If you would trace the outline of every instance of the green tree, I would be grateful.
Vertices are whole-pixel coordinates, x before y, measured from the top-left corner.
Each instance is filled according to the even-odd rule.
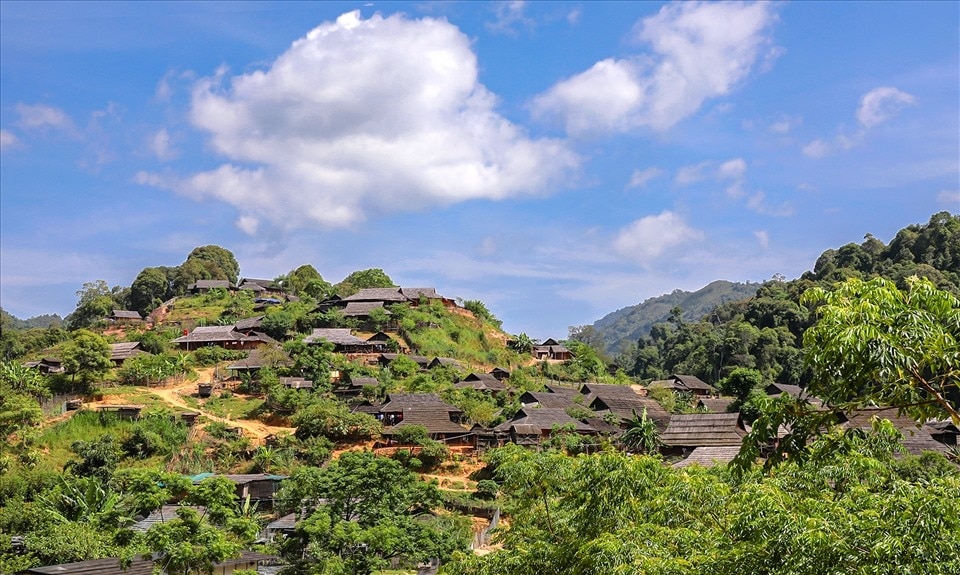
[[[187,261],[195,261],[200,263],[208,272],[210,277],[206,279],[224,279],[229,280],[232,284],[236,284],[239,277],[240,267],[233,253],[226,249],[216,245],[208,245],[194,248],[187,257]]]
[[[156,568],[169,575],[196,575],[212,573],[214,565],[239,555],[243,547],[243,542],[229,535],[229,533],[209,523],[196,511],[188,507],[181,507],[177,512],[177,518],[155,524],[146,532],[146,542],[151,552],[143,557],[154,561]]]
[[[149,267],[143,269],[135,279],[130,288],[130,301],[132,309],[137,311],[144,315],[149,314],[156,306],[165,301],[172,295],[172,288],[167,269],[162,267]]]
[[[638,415],[634,410],[633,416],[627,423],[627,428],[618,439],[618,443],[628,452],[644,454],[655,454],[660,446],[659,433],[654,421],[648,418],[646,408],[644,408],[642,414]]]
[[[112,292],[107,283],[103,280],[84,283],[82,289],[77,292],[78,302],[75,310],[67,317],[66,322],[71,330],[89,327],[105,319],[116,305]]]
[[[873,403],[898,407],[918,421],[948,417],[960,425],[960,300],[952,294],[937,289],[929,280],[912,277],[907,279],[907,289],[902,291],[889,281],[881,278],[865,281],[850,279],[830,291],[815,287],[803,295],[802,302],[816,306],[818,322],[803,335],[807,357],[815,376],[809,388],[810,393],[838,408],[855,408]]]
[[[84,329],[72,332],[70,340],[62,348],[62,359],[65,372],[75,379],[79,377],[80,383],[85,386],[95,379],[104,375],[114,366],[110,360],[110,347],[106,340],[100,335]]]
[[[719,382],[719,387],[722,393],[735,397],[740,402],[745,401],[752,391],[758,388],[763,382],[762,374],[758,371],[754,369],[744,368],[737,368]]]
[[[350,274],[339,283],[334,286],[337,294],[344,297],[351,295],[364,288],[383,288],[396,287],[393,281],[381,268],[372,268],[370,269],[356,271]]]

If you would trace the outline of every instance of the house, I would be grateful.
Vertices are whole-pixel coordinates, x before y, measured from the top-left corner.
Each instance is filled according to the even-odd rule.
[[[840,426],[845,429],[859,429],[868,430],[872,428],[874,418],[887,419],[903,436],[901,443],[907,453],[914,455],[919,455],[926,451],[932,451],[942,453],[947,453],[948,449],[944,444],[935,440],[933,436],[938,431],[926,424],[921,425],[911,418],[897,413],[897,407],[873,407],[859,409],[848,413],[840,414]]]
[[[207,508],[199,506],[163,505],[158,509],[152,512],[147,516],[134,523],[128,528],[136,532],[144,533],[157,524],[172,520],[178,517],[177,511],[185,507],[193,510],[202,515]]]
[[[296,513],[290,513],[275,520],[266,525],[264,532],[264,539],[268,542],[272,542],[279,533],[287,536],[292,536],[295,532],[297,522]]]
[[[696,407],[710,413],[724,413],[728,411],[730,407],[736,401],[735,398],[725,397],[714,398],[703,396],[697,400]]]
[[[588,407],[600,416],[607,413],[615,415],[622,423],[632,420],[635,416],[640,417],[645,411],[648,418],[653,421],[659,430],[665,430],[670,420],[670,415],[658,402],[638,394],[631,386],[588,383],[581,387],[580,393],[589,399]]]
[[[107,319],[112,322],[122,324],[140,323],[144,319],[139,312],[135,311],[114,309],[108,317]]]
[[[338,353],[372,353],[376,352],[376,345],[355,336],[351,332],[350,328],[314,328],[312,333],[304,338],[303,342],[309,344],[319,344],[325,342],[330,343],[334,345],[334,351]]]
[[[249,336],[252,332],[259,331],[262,325],[262,322],[265,316],[263,315],[259,315],[239,320],[234,325],[234,329]]]
[[[563,361],[572,359],[572,353],[564,346],[551,337],[540,344],[533,346],[532,351],[533,357],[538,360],[548,360]]]
[[[469,443],[469,438],[471,434],[467,429],[452,419],[459,411],[452,412],[448,407],[426,405],[422,407],[412,407],[403,409],[396,424],[383,430],[382,434],[385,438],[390,439],[406,426],[417,425],[424,427],[431,438],[442,441],[449,441],[460,439],[462,443]]]
[[[669,376],[667,380],[660,380],[651,382],[648,388],[667,388],[679,393],[688,393],[697,396],[709,396],[715,393],[715,389],[695,376],[689,375],[680,375],[674,374]]]
[[[507,386],[491,374],[483,374],[471,373],[462,380],[453,386],[459,389],[473,389],[479,391],[487,392],[494,396],[507,390]]]
[[[276,281],[267,279],[243,278],[238,284],[237,289],[251,291],[258,295],[264,294],[281,295],[285,292],[283,289]]]
[[[54,373],[62,373],[65,369],[61,360],[57,358],[45,357],[40,360],[22,363],[24,367],[37,369],[42,375],[46,375]]]
[[[519,433],[527,436],[538,432],[540,439],[548,437],[555,428],[565,426],[572,426],[575,432],[582,434],[594,435],[598,432],[589,425],[573,418],[562,408],[532,407],[522,407],[512,419],[495,427],[495,431],[508,433],[513,436]],[[518,427],[516,426],[530,426],[528,427]]]
[[[110,344],[110,361],[117,367],[121,366],[126,360],[139,355],[143,355],[148,353],[142,347],[141,342],[123,342]]]
[[[418,305],[421,300],[427,300],[428,302],[439,301],[446,307],[456,307],[455,301],[438,294],[435,288],[400,288],[401,294],[405,296],[410,303],[414,306]]]
[[[377,357],[378,364],[382,367],[387,367],[402,354],[392,353],[384,353]],[[414,355],[404,355],[407,357],[417,363],[421,369],[426,369],[432,360],[424,356]]]
[[[583,397],[577,389],[554,386],[547,386],[548,391],[540,392],[525,392],[520,396],[519,401],[523,407],[559,408],[564,409],[577,405],[583,406]]]
[[[272,348],[261,346],[249,352],[247,357],[233,362],[226,367],[227,370],[234,372],[234,376],[238,377],[242,374],[252,377],[256,375],[263,367],[282,365],[289,366],[293,364],[287,355],[278,348]]]
[[[697,413],[693,414],[672,415],[666,429],[661,433],[660,438],[665,455],[680,454],[686,454],[694,448],[704,446],[718,446],[739,447],[742,443],[743,438],[747,433],[739,413]]]
[[[351,376],[345,381],[341,381],[338,387],[333,389],[333,393],[338,397],[343,399],[360,396],[365,388],[371,388],[376,389],[380,384],[379,380],[373,377],[355,376]]]
[[[381,331],[378,331],[365,340],[374,347],[377,351],[382,352],[387,350],[396,342],[389,335]]]
[[[191,284],[187,287],[187,291],[192,294],[195,295],[209,292],[215,289],[232,290],[236,289],[230,281],[226,280],[197,280],[195,283]]]
[[[927,422],[926,426],[930,429],[930,434],[933,439],[948,446],[954,446],[958,445],[957,439],[960,434],[960,429],[949,420],[943,421],[933,421]]]
[[[447,420],[459,422],[463,415],[462,409],[443,402],[436,394],[420,393],[396,393],[387,395],[387,400],[378,410],[379,415],[378,419],[382,420],[385,426],[393,426],[404,420],[406,411],[444,411],[447,415]]]
[[[234,325],[228,326],[206,326],[196,327],[190,332],[171,341],[181,349],[188,351],[210,346],[218,346],[226,349],[241,350],[253,349],[265,343],[272,344],[277,342],[265,334],[258,332],[253,332],[246,334],[236,330]]]
[[[143,405],[123,404],[113,404],[111,405],[102,405],[97,408],[99,412],[106,413],[116,413],[120,419],[136,420],[140,418],[141,412],[144,406]]]
[[[492,375],[499,380],[502,381],[510,377],[511,373],[510,371],[500,367],[495,367],[490,371],[490,375]]]
[[[302,377],[279,377],[279,384],[290,389],[306,389],[308,390],[313,389],[313,382]]]
[[[686,458],[673,464],[673,468],[682,468],[694,465],[698,465],[702,467],[712,467],[719,464],[725,464],[729,463],[739,454],[740,446],[701,446],[693,449]]]
[[[463,370],[464,366],[458,361],[452,358],[442,357],[435,357],[427,366],[428,369],[432,369],[438,367],[446,367],[459,370]]]
[[[155,564],[153,560],[136,557],[126,565],[121,558],[108,558],[40,567],[34,567],[21,571],[20,575],[153,575]],[[249,551],[241,551],[238,557],[226,560],[213,566],[212,575],[232,575],[235,571],[246,570],[256,570],[264,563],[274,561],[277,557]]]
[[[236,494],[242,502],[249,496],[251,503],[258,503],[262,509],[271,506],[276,494],[280,487],[281,482],[287,478],[286,476],[266,474],[225,474],[221,475],[210,473],[201,473],[190,478],[195,485],[211,477],[225,477],[236,485]]]

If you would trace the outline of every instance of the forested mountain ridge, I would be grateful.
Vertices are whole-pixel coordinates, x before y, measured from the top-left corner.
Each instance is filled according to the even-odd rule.
[[[716,280],[698,290],[690,292],[677,289],[671,293],[649,298],[636,305],[625,307],[610,313],[595,322],[593,326],[601,336],[607,352],[613,354],[618,353],[622,341],[635,342],[642,336],[648,336],[654,324],[665,321],[670,318],[671,312],[676,307],[682,309],[682,320],[689,322],[697,321],[722,304],[749,298],[755,294],[760,284],[735,282]]]
[[[735,369],[741,367],[759,370],[767,381],[804,385],[810,380],[805,370],[801,348],[803,332],[816,320],[811,309],[800,304],[800,296],[811,287],[831,288],[845,279],[883,277],[903,288],[908,277],[916,275],[931,280],[939,289],[960,295],[960,215],[941,212],[933,215],[926,224],[914,224],[900,230],[888,245],[868,233],[861,244],[852,243],[821,253],[812,270],[793,280],[773,279],[763,283],[751,298],[724,303],[694,321],[688,321],[683,313],[652,325],[649,334],[619,344],[615,362],[630,375],[642,381],[662,378],[671,373],[693,374],[710,383],[715,383]]]

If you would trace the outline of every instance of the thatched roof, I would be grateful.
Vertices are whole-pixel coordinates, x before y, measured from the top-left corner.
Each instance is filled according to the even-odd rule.
[[[121,310],[115,309],[111,311],[110,319],[119,320],[142,320],[142,317],[140,313],[136,311],[126,310]]]
[[[569,416],[564,409],[557,408],[533,407],[524,407],[517,412],[513,419],[498,425],[495,429],[499,431],[509,431],[512,426],[519,425],[534,425],[543,433],[547,433],[556,426],[573,425],[577,432],[588,433],[594,433],[595,429],[588,425]]]
[[[664,445],[672,447],[727,446],[738,446],[742,443],[742,439],[746,434],[738,413],[723,413],[719,414],[693,414],[673,415],[666,429],[660,436],[661,441]]]
[[[368,345],[367,342],[353,335],[349,328],[315,328],[310,335],[306,336],[303,340],[304,343],[318,343],[322,341],[327,341],[336,345],[353,346],[351,345],[363,346]]]
[[[483,391],[503,391],[507,389],[506,385],[495,377],[489,374],[481,374],[471,373],[460,382],[456,383],[454,387],[462,389],[467,388]]]
[[[523,406],[534,406],[538,405],[543,408],[560,408],[564,409],[576,405],[583,405],[575,403],[574,399],[582,397],[580,393],[575,389],[561,388],[557,387],[553,392],[526,392],[520,396],[520,401]]]
[[[401,288],[400,291],[407,299],[413,301],[418,300],[422,297],[429,299],[442,299],[442,297],[437,293],[435,288],[421,287],[415,287],[413,288]]]
[[[374,301],[370,302],[366,301],[349,301],[345,307],[341,311],[342,314],[347,317],[367,317],[374,310],[378,309],[383,310],[386,315],[392,315],[390,311],[385,309],[382,301]]]
[[[134,342],[123,342],[110,344],[110,357],[111,361],[118,362],[139,355],[148,353],[141,348],[141,342]]]
[[[897,408],[877,408],[866,408],[843,414],[841,426],[846,429],[871,429],[873,418],[887,419],[902,433],[903,437],[901,443],[909,454],[918,455],[925,451],[932,451],[946,453],[947,449],[945,445],[933,439],[932,434],[938,431],[925,424],[921,425],[911,418],[904,415],[898,414]]]
[[[237,331],[233,325],[227,326],[203,326],[194,328],[189,334],[172,340],[173,343],[201,344],[208,343],[218,343],[235,342],[242,343],[259,341],[265,343],[276,342],[265,334],[258,332],[251,332],[248,336],[241,332]]]
[[[239,320],[234,325],[237,331],[246,331],[258,329],[260,327],[265,316],[263,315],[258,315],[256,316]]]
[[[698,465],[704,467],[711,467],[718,464],[726,464],[732,461],[738,454],[740,450],[740,446],[701,446],[696,448],[684,459],[674,464],[673,467],[677,468],[681,468],[693,465]]]
[[[590,403],[589,408],[598,412],[606,411],[618,416],[621,420],[631,420],[635,415],[640,416],[646,411],[648,419],[654,421],[657,427],[662,430],[668,426],[671,416],[659,403],[654,400],[640,396],[634,393],[632,397],[627,396],[597,397]]]
[[[387,396],[387,400],[381,407],[379,413],[401,413],[407,410],[412,409],[422,410],[427,409],[441,409],[446,411],[446,413],[462,413],[462,409],[443,402],[436,394],[422,393],[392,393]]]
[[[727,413],[729,406],[735,402],[735,398],[709,398],[705,397],[698,400],[698,406],[703,406],[709,413]]]
[[[121,558],[108,558],[40,567],[34,567],[24,570],[23,574],[48,575],[153,575],[155,563],[151,560],[136,556],[128,565],[123,565]],[[273,556],[249,551],[241,551],[239,557],[234,559],[228,559],[214,566],[214,572],[225,572],[225,568],[231,569],[235,566],[244,566],[248,564],[277,559]]]
[[[341,299],[341,301],[350,302],[403,302],[408,300],[401,292],[399,287],[391,287],[389,288],[365,288],[361,289],[356,293]]]
[[[205,512],[206,508],[201,506],[164,505],[160,508],[152,512],[146,517],[134,523],[128,528],[137,532],[144,533],[152,527],[153,525],[178,518],[177,511],[185,506],[201,514]]]
[[[191,291],[206,289],[230,289],[234,287],[229,280],[199,280],[187,287]]]
[[[383,435],[390,436],[394,434],[405,426],[414,425],[422,425],[432,435],[440,434],[444,435],[461,434],[468,434],[468,429],[450,420],[450,411],[443,407],[435,407],[425,406],[403,409],[402,414],[402,421],[391,427],[384,429]]]

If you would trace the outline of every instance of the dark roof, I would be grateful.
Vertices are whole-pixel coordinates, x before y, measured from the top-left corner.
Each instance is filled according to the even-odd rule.
[[[717,414],[691,414],[673,415],[666,429],[662,432],[660,439],[663,444],[669,446],[689,447],[710,446],[739,446],[747,432],[742,426],[739,413],[721,413]]]
[[[367,342],[353,335],[349,328],[315,328],[310,335],[307,336],[302,340],[306,343],[316,343],[322,341],[327,341],[336,345],[348,345],[367,346]]]
[[[296,517],[296,513],[291,513],[275,520],[267,525],[266,529],[270,531],[289,530],[291,531],[295,529],[297,521]]]
[[[153,525],[174,519],[178,517],[177,511],[182,508],[187,507],[201,514],[205,512],[205,507],[196,506],[164,505],[159,509],[155,510],[146,517],[138,521],[129,527],[132,530],[138,532],[145,532],[150,529]]]
[[[390,288],[365,288],[361,289],[356,293],[341,299],[341,301],[352,302],[374,301],[383,302],[402,302],[408,300],[400,291],[400,287],[392,287]]]
[[[110,317],[113,319],[127,319],[142,320],[142,317],[140,313],[136,311],[127,310],[123,310],[113,309]]]
[[[424,356],[399,354],[395,353],[384,353],[379,356],[378,360],[382,363],[389,363],[396,359],[401,355],[404,355],[414,361],[422,367],[426,367],[430,363],[430,359]]]
[[[871,429],[873,418],[887,419],[900,431],[903,436],[901,443],[909,454],[918,455],[924,451],[933,451],[944,453],[948,450],[943,444],[933,439],[931,433],[936,433],[935,429],[925,425],[921,425],[911,418],[898,414],[897,408],[866,408],[843,414],[841,426],[846,429]]]
[[[506,385],[490,374],[482,374],[470,373],[463,381],[456,383],[454,387],[459,388],[469,388],[484,391],[502,391],[507,389]]]
[[[201,289],[231,289],[233,286],[229,280],[197,280],[195,283],[188,286],[188,290]]]
[[[382,301],[349,301],[345,307],[341,311],[344,316],[349,317],[362,317],[369,316],[370,312],[376,309],[382,309],[388,316],[392,313],[385,309]]]
[[[463,365],[455,359],[446,357],[436,357],[430,362],[429,367],[434,367],[439,366],[450,367],[458,369],[462,369]]]
[[[397,413],[404,412],[409,409],[444,409],[448,413],[462,413],[462,409],[443,402],[436,394],[420,393],[392,393],[387,396],[387,400],[381,407],[379,413]]]
[[[589,408],[595,411],[609,411],[624,420],[629,420],[635,416],[640,416],[646,411],[647,417],[655,422],[658,428],[665,429],[669,423],[671,416],[659,403],[651,399],[639,396],[634,392],[633,397],[625,396],[617,396],[597,397],[590,403]]]
[[[260,334],[248,336],[236,330],[232,324],[228,326],[202,326],[194,328],[189,334],[172,340],[173,343],[205,343],[228,342],[232,341],[241,342],[261,340]]]
[[[718,464],[726,464],[732,461],[738,454],[740,450],[740,446],[700,446],[693,449],[691,453],[683,460],[672,465],[676,468],[681,468],[693,465],[698,465],[704,467],[711,467]]]
[[[256,316],[239,320],[234,325],[238,331],[244,331],[256,329],[260,327],[265,316],[263,315],[258,315]]]
[[[302,377],[280,377],[279,380],[279,384],[293,389],[313,389],[313,382]]]
[[[576,405],[574,399],[582,396],[576,389],[559,388],[555,388],[554,392],[526,392],[520,396],[520,401],[522,405],[538,405],[544,408],[564,408]]]
[[[119,361],[147,353],[141,347],[141,342],[122,342],[110,344],[110,359],[113,361]]]
[[[109,558],[47,566],[30,568],[24,571],[25,574],[50,575],[153,575],[154,561],[138,557],[133,560],[127,568],[122,568],[120,558]],[[276,559],[274,556],[243,550],[237,559],[229,559],[215,566],[229,566]]]
[[[353,387],[374,386],[378,386],[380,383],[378,379],[374,377],[360,376],[350,376],[348,382],[346,382],[349,386]]]
[[[512,426],[519,425],[534,425],[543,432],[548,432],[555,426],[573,424],[578,432],[594,432],[595,430],[590,426],[569,416],[564,409],[559,408],[533,407],[524,407],[517,412],[513,419],[499,425],[494,429],[502,431],[509,431]]]
[[[384,429],[383,435],[392,435],[404,426],[419,425],[425,427],[430,434],[466,434],[469,430],[450,420],[450,411],[444,407],[425,406],[409,408],[402,411],[403,418],[401,422],[391,427]]]
[[[713,392],[714,388],[705,382],[692,375],[688,375],[672,374],[670,377],[684,386],[687,390],[703,390]]]
[[[735,402],[735,398],[709,398],[705,397],[698,400],[698,405],[703,406],[708,412],[715,413],[727,413],[729,406]]]

